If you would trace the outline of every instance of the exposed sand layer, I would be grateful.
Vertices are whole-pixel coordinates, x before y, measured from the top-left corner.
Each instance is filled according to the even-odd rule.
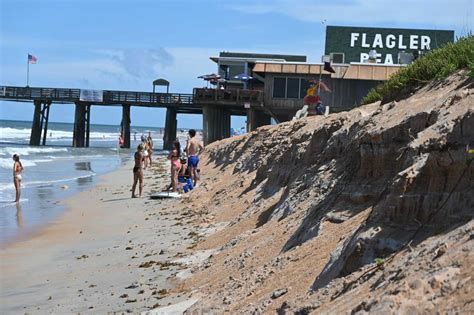
[[[184,265],[173,262],[192,240],[191,230],[185,226],[186,219],[175,211],[169,200],[130,199],[130,187],[132,176],[132,166],[128,163],[117,171],[104,175],[97,187],[64,201],[69,210],[54,222],[29,239],[11,245],[1,251],[1,314],[46,313],[62,314],[92,312],[101,314],[145,311],[160,306],[187,300],[187,296],[169,296],[168,291],[172,285],[167,279],[172,275],[184,270]],[[162,159],[154,168],[145,172],[145,195],[162,188],[169,183],[169,164]]]
[[[408,313],[444,311],[474,312],[474,302],[472,298],[474,254],[474,198],[474,166],[466,148],[468,143],[474,140],[474,97],[473,80],[468,78],[465,72],[460,72],[447,79],[429,84],[405,100],[384,104],[376,103],[326,117],[312,117],[271,127],[263,127],[249,134],[224,140],[208,146],[202,160],[203,185],[191,193],[187,203],[177,203],[183,212],[191,212],[198,231],[199,242],[188,252],[213,253],[190,272],[177,277],[178,285],[172,292],[190,292],[199,300],[186,312],[279,313]]]

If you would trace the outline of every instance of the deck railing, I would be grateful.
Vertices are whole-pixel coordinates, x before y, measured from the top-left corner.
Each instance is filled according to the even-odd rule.
[[[218,89],[198,88],[194,88],[193,92],[193,96],[194,102],[202,102],[200,103],[210,102],[215,101],[213,102],[232,103],[241,104],[246,102],[253,103],[263,103],[263,92],[258,90],[250,90],[238,89],[234,90]]]
[[[102,101],[90,101],[91,104],[105,105],[120,104],[133,104],[147,106],[156,106],[188,104],[190,105],[209,102],[213,102],[225,105],[241,105],[245,103],[259,104],[263,103],[263,92],[256,90],[230,90],[199,88],[195,88],[192,94],[170,93],[159,93],[128,91],[106,90],[102,90]],[[5,86],[0,86],[0,99],[17,101],[38,100],[65,103],[72,103],[81,101],[81,89],[55,88],[29,87]]]
[[[136,91],[124,91],[104,90],[102,94],[102,102],[91,102],[95,104],[140,104],[144,105],[163,104],[193,104],[193,94],[169,93],[135,92]],[[81,89],[53,88],[26,87],[4,86],[0,86],[0,99],[13,100],[49,100],[53,102],[76,102],[80,101]]]

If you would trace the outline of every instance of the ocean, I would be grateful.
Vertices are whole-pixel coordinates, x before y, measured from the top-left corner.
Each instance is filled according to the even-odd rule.
[[[162,128],[152,127],[131,127],[131,149],[122,149],[118,147],[119,126],[91,124],[90,148],[72,148],[73,124],[49,122],[46,146],[28,146],[32,122],[0,120],[0,246],[26,236],[53,220],[65,211],[65,207],[57,203],[67,197],[78,192],[89,189],[97,183],[97,176],[114,170],[133,156],[134,149],[140,142],[141,135],[147,135],[151,133],[156,151],[162,150]],[[19,154],[24,167],[21,200],[19,204],[14,203],[15,191],[12,179],[13,154]]]

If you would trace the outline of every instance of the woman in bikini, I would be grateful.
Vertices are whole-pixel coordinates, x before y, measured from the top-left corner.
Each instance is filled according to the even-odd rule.
[[[133,170],[133,177],[134,179],[132,187],[132,198],[136,198],[135,192],[136,188],[137,182],[139,182],[139,197],[142,197],[143,187],[144,186],[143,179],[143,166],[144,158],[143,151],[144,149],[142,144],[138,145],[137,150],[134,155],[135,162]]]
[[[178,174],[181,167],[180,158],[180,151],[181,153],[180,145],[179,141],[175,141],[173,144],[173,149],[170,153],[168,157],[168,158],[171,162],[171,175],[173,192],[177,192],[178,182]]]
[[[143,152],[142,152],[144,159],[144,169],[146,169],[147,168],[149,164],[148,163],[149,150],[147,141],[145,140],[142,144],[143,148]]]
[[[148,153],[149,165],[151,168],[152,164],[153,146],[153,141],[151,137],[151,132],[149,132],[149,134],[147,138],[148,149]]]
[[[22,178],[21,174],[24,168],[23,167],[21,161],[20,163],[20,158],[18,154],[14,154],[12,158],[13,158],[14,162],[13,167],[13,180],[16,191],[16,197],[15,201],[17,204],[20,200],[21,190],[21,184]]]

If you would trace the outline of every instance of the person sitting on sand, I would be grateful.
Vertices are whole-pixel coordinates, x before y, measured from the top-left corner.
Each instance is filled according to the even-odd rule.
[[[17,204],[20,200],[21,190],[21,184],[22,178],[21,174],[24,169],[20,160],[20,156],[18,154],[14,154],[12,158],[14,162],[13,167],[13,180],[16,192],[16,196],[15,201]]]
[[[190,177],[189,170],[187,166],[187,159],[183,156],[180,161],[181,165],[178,176],[178,181],[180,186],[184,191],[186,193],[193,189],[193,182],[191,178]]]
[[[171,179],[173,192],[176,192],[178,187],[178,174],[181,167],[180,158],[180,145],[179,141],[175,140],[173,144],[173,149],[168,156],[168,158],[171,162]]]
[[[193,181],[193,186],[197,188],[197,182],[199,178],[199,174],[197,171],[199,160],[199,155],[204,149],[203,144],[195,137],[197,132],[193,129],[190,129],[188,133],[188,139],[186,148],[186,152],[188,155],[188,166],[191,177]]]
[[[134,155],[135,162],[133,170],[133,177],[132,194],[132,198],[136,198],[135,192],[136,188],[137,182],[139,182],[139,197],[142,197],[144,183],[143,182],[143,162],[144,158],[143,151],[144,149],[142,144],[138,145],[137,150]]]

